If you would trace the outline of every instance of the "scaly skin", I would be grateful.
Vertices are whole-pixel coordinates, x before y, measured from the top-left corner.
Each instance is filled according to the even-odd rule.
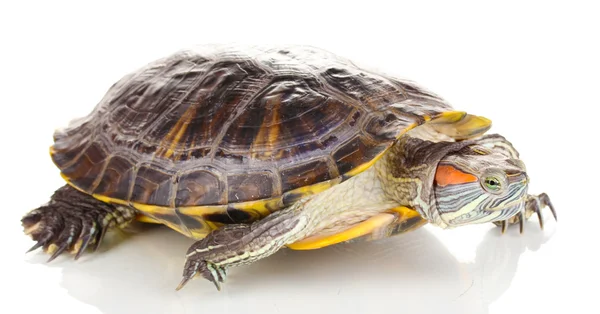
[[[75,260],[81,256],[89,245],[93,245],[94,252],[101,243],[104,236],[109,229],[117,227],[124,227],[135,218],[136,210],[121,206],[115,206],[100,201],[67,185],[57,190],[52,196],[49,203],[31,211],[22,218],[22,224],[26,234],[30,235],[36,243],[28,252],[35,250],[41,247],[47,252],[52,254],[48,262],[54,259],[66,251],[75,254]]]

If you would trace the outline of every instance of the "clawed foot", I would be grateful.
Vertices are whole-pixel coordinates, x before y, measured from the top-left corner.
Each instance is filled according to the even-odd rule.
[[[64,187],[56,191],[49,203],[28,213],[21,220],[26,235],[30,235],[36,243],[27,252],[33,251],[41,247],[52,256],[47,260],[50,262],[66,251],[75,254],[76,261],[90,245],[95,252],[101,243],[108,229],[114,226],[124,225],[133,219],[134,211],[130,209],[118,209],[113,206],[99,201],[87,195],[68,187]]]
[[[22,220],[25,233],[31,236],[37,243],[26,252],[30,252],[42,247],[44,251],[52,254],[48,261],[48,263],[66,251],[75,254],[75,261],[79,258],[89,245],[93,245],[92,250],[96,251],[101,243],[108,229],[116,222],[114,217],[110,216],[105,219],[91,215],[84,215],[80,217],[67,216],[62,215],[48,207],[42,207],[26,215]]]
[[[534,213],[537,214],[540,226],[543,231],[544,225],[544,221],[542,211],[546,206],[549,207],[552,213],[555,220],[557,220],[557,215],[555,209],[546,193],[543,193],[539,195],[528,195],[528,197],[525,205],[525,209],[509,219],[498,222],[496,224],[501,226],[502,233],[506,233],[507,225],[519,223],[520,229],[520,233],[523,233],[524,229],[524,221],[530,218]]]
[[[200,275],[204,278],[212,282],[219,291],[221,290],[221,283],[223,283],[227,274],[226,268],[217,265],[213,263],[202,260],[198,261],[199,260],[189,259],[186,262],[185,266],[182,280],[176,289],[179,290],[183,288],[187,282],[196,276]]]
[[[238,240],[248,233],[252,228],[248,225],[227,225],[222,228],[215,230],[206,237],[193,244],[187,251],[183,274],[183,279],[175,290],[180,290],[191,280],[197,276],[201,276],[214,284],[217,290],[221,291],[221,283],[223,283],[227,274],[225,263],[228,261],[229,252],[228,246],[234,247]],[[221,260],[221,263],[216,262]]]

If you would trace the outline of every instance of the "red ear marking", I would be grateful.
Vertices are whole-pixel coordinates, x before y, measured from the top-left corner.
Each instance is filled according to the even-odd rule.
[[[476,176],[466,173],[452,166],[446,165],[438,166],[436,173],[435,178],[437,185],[443,186],[455,184],[460,184],[472,182],[476,182],[478,180]]]

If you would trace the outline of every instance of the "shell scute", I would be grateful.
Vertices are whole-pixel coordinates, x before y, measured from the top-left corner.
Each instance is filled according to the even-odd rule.
[[[205,204],[218,204],[223,203],[226,198],[225,185],[220,173],[210,168],[202,168],[180,175],[179,177],[176,195],[174,205],[176,207],[180,207],[197,206]]]
[[[386,150],[388,146],[375,142],[369,140],[365,137],[357,136],[344,143],[339,145],[337,150],[333,153],[333,157],[341,174],[346,173],[363,164],[374,159],[377,155]]]
[[[273,186],[273,182],[276,180],[273,173],[261,171],[262,172],[238,173],[234,173],[227,176],[227,182],[229,194],[228,195],[228,200],[233,203],[240,199],[249,200],[251,201],[275,197],[278,193],[275,193],[277,189]]]
[[[116,199],[129,201],[131,184],[134,180],[135,171],[134,164],[129,159],[119,156],[113,156],[108,160],[98,184],[94,190],[94,193]],[[79,179],[73,182],[81,183],[81,179]]]
[[[307,182],[320,182],[327,181],[338,176],[336,175],[332,175],[330,168],[330,163],[326,160],[315,160],[298,164],[293,164],[281,170],[281,174],[282,190],[288,191],[303,187],[307,185]],[[337,169],[335,169],[335,173],[337,174]]]
[[[92,186],[95,181],[95,177],[97,166],[92,163],[88,157],[84,153],[79,159],[78,163],[71,164],[70,166],[65,167],[61,170],[61,174],[65,177],[67,177],[71,180],[76,180],[81,189],[88,189]]]
[[[132,202],[144,204],[153,204],[165,206],[171,203],[173,187],[174,185],[172,174],[170,171],[158,168],[150,164],[145,164],[138,168],[137,173],[131,195],[130,201]]]
[[[445,101],[413,84],[360,68],[347,60],[328,52],[310,47],[263,48],[254,47],[206,46],[182,51],[148,64],[115,83],[89,115],[73,122],[66,128],[55,133],[55,144],[51,150],[52,158],[66,180],[75,187],[102,199],[121,204],[132,204],[149,216],[187,234],[204,234],[214,224],[258,219],[306,195],[320,192],[365,169],[389,147],[401,133],[451,108]]]

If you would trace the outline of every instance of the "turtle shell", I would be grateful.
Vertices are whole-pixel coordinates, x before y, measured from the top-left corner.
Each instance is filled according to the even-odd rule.
[[[252,221],[291,204],[302,196],[321,191],[366,169],[405,131],[452,108],[445,101],[411,82],[366,70],[341,57],[313,47],[299,46],[262,48],[225,45],[213,45],[184,50],[155,61],[124,77],[112,86],[91,113],[55,133],[50,155],[66,181],[71,185],[104,201],[133,206],[151,218],[195,238],[200,238],[220,224]]]

